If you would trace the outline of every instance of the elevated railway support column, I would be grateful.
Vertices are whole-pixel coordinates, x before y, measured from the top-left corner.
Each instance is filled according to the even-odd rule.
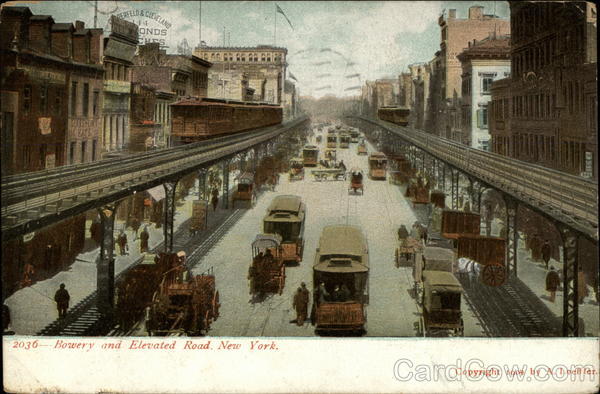
[[[114,229],[115,217],[119,202],[115,202],[98,209],[100,218],[101,230],[101,234],[100,255],[97,261],[97,307],[99,312],[105,315],[112,315],[112,311],[114,306],[114,290],[115,286],[114,261]]]
[[[579,320],[578,307],[579,303],[578,284],[578,266],[579,244],[578,235],[572,230],[564,225],[558,224],[559,229],[563,240],[563,278],[564,276],[563,287],[564,294],[563,301],[563,336],[568,337],[575,337],[579,336]]]
[[[451,173],[451,193],[452,209],[456,211],[459,207],[458,208],[459,190],[459,180],[460,174],[458,170],[454,169],[450,169]]]
[[[223,199],[223,205],[222,205],[224,209],[228,209],[229,201],[229,172],[230,172],[229,168],[232,161],[233,160],[229,158],[224,160],[223,160],[222,164],[223,168],[222,167],[223,175],[223,183],[222,187],[223,187],[222,193]]]
[[[176,200],[175,195],[176,187],[179,180],[178,178],[177,180],[166,182],[163,185],[165,190],[164,207],[164,249],[165,253],[173,253],[174,229],[175,201]]]
[[[506,225],[507,243],[506,264],[507,274],[517,276],[517,262],[518,240],[518,233],[517,229],[518,219],[518,201],[511,197],[505,195],[504,198],[506,206]]]
[[[199,199],[206,200],[208,200],[206,190],[206,184],[208,169],[206,168],[202,168],[198,170],[198,193]]]

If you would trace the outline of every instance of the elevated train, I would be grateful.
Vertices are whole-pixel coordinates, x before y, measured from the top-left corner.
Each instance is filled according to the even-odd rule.
[[[276,125],[282,123],[283,117],[282,106],[261,102],[246,102],[231,100],[211,98],[192,98],[183,99],[171,105],[172,113],[172,122],[171,133],[173,140],[173,145],[178,145],[196,142],[224,135],[248,131],[254,129]]]
[[[410,109],[403,107],[381,107],[378,111],[378,115],[379,119],[386,121],[403,126],[407,126],[409,122],[408,118],[410,113]]]

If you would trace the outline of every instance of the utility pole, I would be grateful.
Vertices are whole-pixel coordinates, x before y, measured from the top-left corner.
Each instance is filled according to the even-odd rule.
[[[98,8],[98,0],[95,0],[94,3],[94,22],[93,24],[94,28],[97,28],[97,24]]]
[[[199,1],[199,33],[199,42],[198,47],[201,48],[202,46],[202,27],[201,29],[202,21],[202,6],[201,8],[202,3],[203,2]]]

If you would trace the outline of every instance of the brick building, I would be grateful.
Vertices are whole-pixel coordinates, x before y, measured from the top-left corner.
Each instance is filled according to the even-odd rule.
[[[452,139],[478,149],[489,150],[489,144],[490,136],[488,131],[489,123],[489,110],[488,106],[491,98],[491,88],[493,81],[508,77],[510,73],[510,36],[492,36],[479,41],[474,40],[458,57],[462,66],[462,93],[460,111],[460,119],[456,132],[452,134]]]
[[[0,30],[0,49],[2,56],[2,65],[0,69],[1,83],[2,127],[2,175],[42,170],[65,164],[65,149],[67,130],[68,93],[66,89],[71,66],[70,57],[58,57],[54,48],[52,29],[55,24],[51,16],[43,15],[33,15],[27,7],[2,7]],[[67,33],[71,34],[73,30],[72,26]]]
[[[435,60],[436,65],[435,70],[435,84],[431,84],[430,94],[432,111],[438,111],[431,116],[431,128],[426,131],[450,138],[452,125],[457,123],[456,117],[457,113],[456,108],[453,104],[461,95],[461,76],[462,72],[460,62],[457,57],[468,45],[469,41],[484,39],[491,34],[504,35],[510,34],[510,22],[506,19],[502,19],[494,15],[484,14],[484,8],[480,6],[471,6],[468,12],[468,18],[456,18],[456,9],[449,9],[447,17],[440,16],[438,20],[441,35],[440,50],[436,55]]]
[[[597,71],[596,48],[596,6],[588,2],[514,2],[510,1],[512,30],[511,47],[511,77],[494,83],[492,89],[491,128],[493,151],[523,160],[583,176],[597,178]]]
[[[104,68],[102,63],[103,55],[103,29],[86,29],[84,22],[76,21],[75,26],[70,42],[72,46],[72,67],[69,77],[68,86],[69,102],[67,144],[67,164],[73,164],[90,162],[100,159],[100,144],[102,137],[102,93],[104,85]],[[60,40],[61,34],[57,34],[56,40]],[[65,37],[69,42],[69,37]]]
[[[94,96],[89,86],[101,88],[102,75],[98,47],[101,30],[77,33],[72,23],[55,23],[53,17],[46,15],[33,15],[28,7],[3,7],[0,16],[0,53],[2,60],[0,71],[0,83],[2,122],[2,174],[22,173],[60,166],[68,163],[65,152],[71,130],[76,130],[70,123],[70,108],[73,101],[82,109],[81,90],[77,90],[77,97],[72,98],[70,88],[72,81],[83,82],[88,75],[99,79],[99,84],[88,84],[89,100],[97,99],[96,103],[100,105],[101,95]],[[71,264],[84,246],[85,215],[80,215],[20,237],[2,243],[2,269],[3,299],[21,287],[46,278]],[[25,268],[28,263],[32,265],[34,272],[25,282]],[[89,115],[95,111],[88,100]]]
[[[103,88],[104,92],[103,99],[103,137],[102,152],[107,153],[124,150],[129,140],[129,121],[132,61],[137,47],[138,37],[138,26],[133,23],[111,16],[110,20],[111,32],[109,36],[104,39],[104,61],[105,76]]]
[[[169,146],[171,123],[171,114],[170,105],[180,98],[189,96],[198,97],[207,97],[208,89],[208,71],[213,64],[195,56],[176,55],[166,54],[165,50],[160,48],[158,43],[149,43],[139,47],[139,52],[134,58],[132,81],[154,89],[155,95],[155,107],[153,120],[156,124],[157,130],[154,143],[159,147]]]
[[[237,100],[243,100],[244,88],[254,89],[254,100],[282,104],[284,91],[284,84],[287,65],[286,61],[287,49],[268,45],[260,45],[256,47],[201,47],[195,49],[194,54],[199,57],[214,64],[209,73],[209,97],[226,98]],[[247,78],[247,85],[243,84],[244,78]]]

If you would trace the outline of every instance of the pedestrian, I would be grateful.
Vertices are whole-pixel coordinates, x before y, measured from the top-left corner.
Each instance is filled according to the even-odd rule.
[[[211,202],[213,207],[213,211],[216,211],[219,199],[219,192],[217,188],[213,188],[212,193],[212,197]]]
[[[131,226],[133,230],[134,234],[134,243],[138,238],[138,231],[141,225],[141,224],[137,217],[134,216],[131,222]]]
[[[398,230],[398,238],[401,242],[401,245],[403,240],[405,241],[408,238],[409,234],[409,233],[404,224],[400,226],[400,227]],[[404,246],[403,244],[402,246]]]
[[[555,271],[553,266],[552,266],[546,277],[546,290],[550,292],[550,302],[554,303],[557,289],[560,283],[560,279],[558,273]]]
[[[298,287],[296,294],[294,296],[293,303],[293,307],[296,311],[297,318],[296,319],[296,323],[299,327],[303,325],[307,315],[307,304],[305,301],[303,293],[301,287]]]
[[[552,250],[551,251],[551,246],[548,240],[545,240],[543,246],[542,244],[541,252],[543,260],[545,263],[546,269],[548,269],[549,263],[550,258]]]
[[[61,319],[66,317],[67,310],[69,306],[70,295],[66,289],[64,283],[60,283],[60,287],[55,294],[54,299],[57,304],[58,314]]]
[[[585,299],[586,296],[587,298],[588,292],[586,280],[586,276],[581,267],[580,268],[578,272],[578,300],[579,304],[583,304]]]
[[[149,248],[149,233],[147,230],[147,226],[144,226],[144,227],[140,235],[140,251],[141,253],[148,252]]]
[[[118,238],[118,244],[120,248],[120,254],[121,256],[126,255],[128,254],[127,247],[127,237],[123,230],[122,229]]]

